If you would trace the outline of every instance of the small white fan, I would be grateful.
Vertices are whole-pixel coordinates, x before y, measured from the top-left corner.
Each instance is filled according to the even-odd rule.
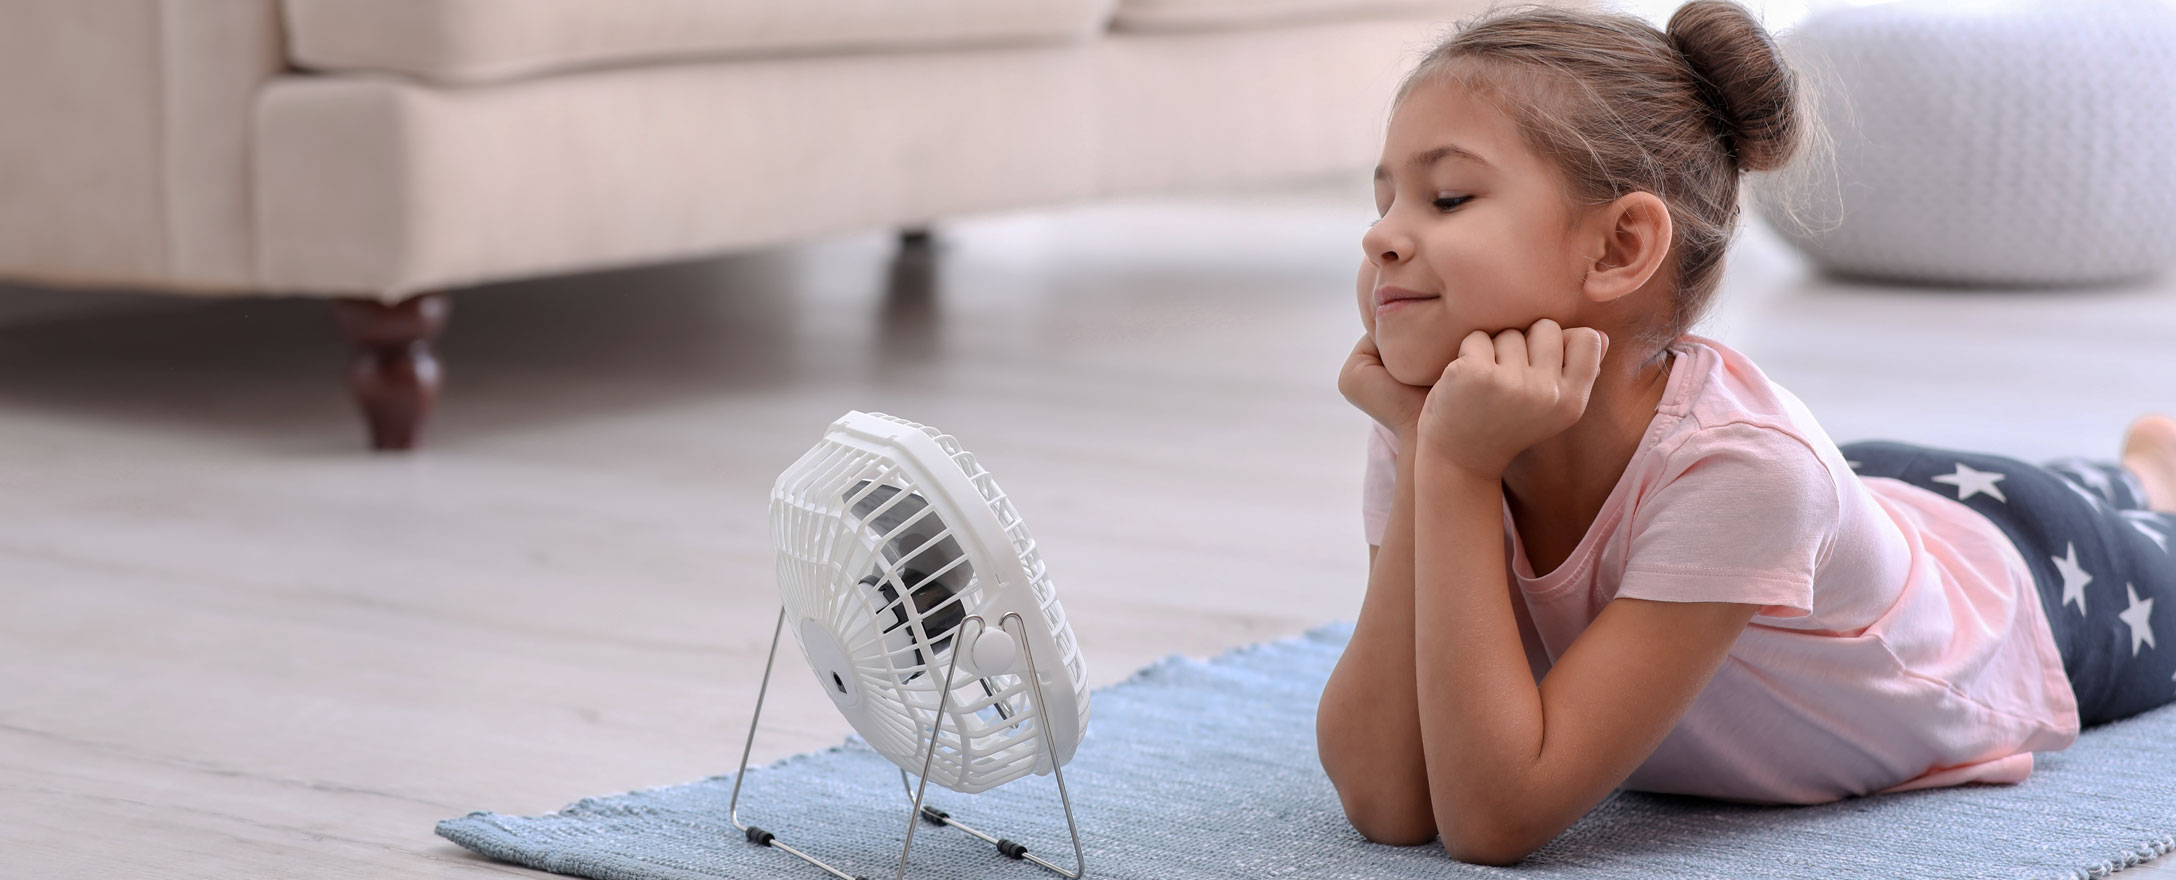
[[[729,810],[731,820],[753,843],[780,848],[844,879],[853,877],[738,819],[737,801],[781,634],[790,628],[824,691],[869,745],[897,765],[913,801],[898,871],[904,879],[917,818],[958,828],[995,845],[999,851],[1074,879],[1085,875],[1085,864],[1061,769],[1081,742],[1090,710],[1083,661],[1039,553],[1016,510],[988,472],[948,434],[893,416],[850,411],[778,478],[771,493],[770,514],[782,607]],[[1023,845],[979,832],[922,803],[929,781],[968,795],[1032,774],[1055,775],[1079,866],[1070,871],[1028,853]]]

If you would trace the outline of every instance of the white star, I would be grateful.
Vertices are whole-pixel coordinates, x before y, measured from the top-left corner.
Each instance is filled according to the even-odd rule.
[[[2130,626],[2131,632],[2133,654],[2135,658],[2141,643],[2151,647],[2156,647],[2153,633],[2149,627],[2150,616],[2154,599],[2139,600],[2132,585],[2127,583],[2126,588],[2130,603],[2129,607],[2119,615],[2119,619]]]
[[[2148,524],[2155,521],[2158,514],[2148,511],[2121,511],[2122,515],[2129,520],[2132,527],[2153,541],[2166,553],[2169,549],[2166,536],[2151,528]]]
[[[2077,562],[2074,543],[2066,543],[2067,557],[2050,557],[2063,576],[2063,593],[2062,604],[2067,605],[2074,601],[2081,617],[2086,615],[2085,599],[2083,589],[2093,578]]]
[[[2079,465],[2067,469],[2082,480],[2089,487],[2110,501],[2114,501],[2113,488],[2107,475],[2098,469],[2087,465]]]
[[[2005,503],[2007,499],[1995,484],[2007,476],[1998,472],[1976,470],[1960,462],[1954,474],[1935,476],[1931,480],[1957,486],[1959,501],[1966,500],[1976,494],[1983,493],[1988,494]]]
[[[2061,483],[2067,488],[2076,493],[2089,502],[2096,509],[2104,503],[2103,499],[2077,484],[2063,479]]]

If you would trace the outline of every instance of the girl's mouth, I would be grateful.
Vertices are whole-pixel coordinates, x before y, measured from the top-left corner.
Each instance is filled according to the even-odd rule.
[[[1440,297],[1411,297],[1386,300],[1376,307],[1376,314],[1381,315],[1393,312],[1414,304],[1432,301]]]

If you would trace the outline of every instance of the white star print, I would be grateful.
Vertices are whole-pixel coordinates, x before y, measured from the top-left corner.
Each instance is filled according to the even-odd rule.
[[[1931,477],[1932,481],[1946,483],[1958,487],[1958,497],[1960,501],[1968,499],[1976,494],[1983,493],[1991,495],[1999,501],[2006,503],[2006,498],[1995,484],[2007,476],[1998,472],[1976,470],[1960,462],[1955,473]]]
[[[2169,549],[2166,535],[2160,533],[2149,525],[2155,520],[2157,514],[2149,511],[2121,511],[2122,515],[2129,520],[2132,527],[2153,541],[2166,553]]]
[[[2110,501],[2114,502],[2113,488],[2106,474],[2096,468],[2082,465],[2066,469],[2078,477],[2088,486]]]
[[[2134,586],[2127,583],[2126,588],[2130,603],[2129,607],[2119,615],[2120,619],[2130,627],[2133,655],[2136,656],[2140,643],[2156,648],[2154,636],[2149,624],[2154,599],[2141,600],[2136,595]]]
[[[2103,499],[2075,483],[2066,480],[2061,482],[2064,486],[2082,497],[2097,509],[2104,503]]]
[[[2063,585],[2062,604],[2067,605],[2075,602],[2078,612],[2083,618],[2086,614],[2084,587],[2094,579],[2077,563],[2074,542],[2066,544],[2067,553],[2066,557],[2050,557],[2063,576]]]

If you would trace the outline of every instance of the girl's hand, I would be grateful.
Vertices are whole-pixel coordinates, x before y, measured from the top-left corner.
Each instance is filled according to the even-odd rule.
[[[1544,318],[1532,325],[1527,333],[1508,329],[1491,338],[1485,331],[1475,331],[1462,341],[1458,355],[1427,394],[1418,425],[1422,452],[1489,479],[1499,479],[1515,457],[1530,447],[1571,427],[1583,413],[1608,343],[1606,335],[1592,328],[1563,329],[1555,320]]]
[[[1389,374],[1381,359],[1381,354],[1371,335],[1364,334],[1340,371],[1338,389],[1349,402],[1403,439],[1413,436],[1429,389],[1400,382]]]

